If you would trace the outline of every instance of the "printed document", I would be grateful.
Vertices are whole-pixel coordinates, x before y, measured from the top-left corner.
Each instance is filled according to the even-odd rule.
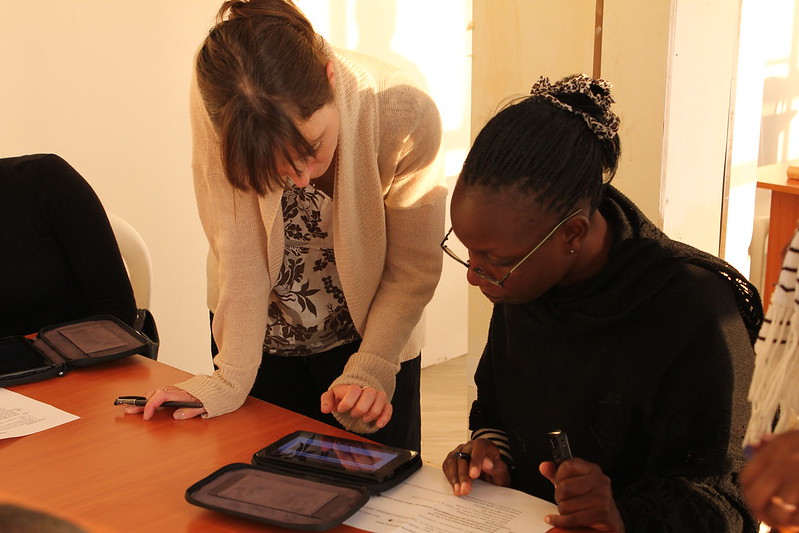
[[[0,439],[16,437],[28,435],[48,429],[78,419],[79,417],[61,410],[49,405],[0,387]]]
[[[552,528],[542,520],[546,514],[557,514],[557,507],[551,503],[513,489],[495,486],[480,480],[474,480],[471,493],[467,496],[455,496],[440,467],[425,463],[422,468],[396,487],[370,498],[369,502],[344,523],[374,533],[424,532],[429,533],[508,533],[517,532],[534,533],[547,531]]]

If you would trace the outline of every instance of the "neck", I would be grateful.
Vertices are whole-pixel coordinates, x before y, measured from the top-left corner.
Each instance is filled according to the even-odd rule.
[[[337,150],[328,168],[324,174],[318,178],[316,178],[311,182],[315,188],[321,190],[331,198],[333,198],[334,192],[334,186],[336,174],[337,160]]]

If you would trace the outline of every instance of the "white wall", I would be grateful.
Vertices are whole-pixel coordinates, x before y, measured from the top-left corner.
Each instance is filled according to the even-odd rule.
[[[50,151],[64,157],[92,184],[108,211],[118,214],[134,225],[148,244],[152,256],[154,275],[151,307],[157,319],[161,335],[160,361],[194,372],[210,371],[208,320],[205,298],[205,257],[207,245],[196,212],[190,168],[190,139],[187,98],[193,53],[212,24],[221,0],[130,0],[126,2],[94,0],[38,0],[34,2],[4,2],[0,24],[0,72],[0,157]],[[419,0],[387,1],[306,0],[298,2],[321,33],[335,43],[367,51],[403,66],[429,89],[443,110],[447,168],[450,175],[456,175],[468,146],[469,45],[466,28],[470,11],[470,1],[432,3]],[[453,289],[440,292],[428,315],[427,361],[465,354],[466,288],[462,273],[449,272]]]
[[[676,2],[668,66],[662,205],[663,229],[670,237],[690,244],[715,255],[720,251],[721,221],[731,109],[733,98],[736,53],[740,14],[740,4],[727,0],[709,0],[702,2]]]
[[[187,98],[192,54],[212,22],[218,2],[208,0],[132,1],[126,2],[39,0],[32,2],[3,2],[3,15],[0,19],[0,71],[4,72],[0,92],[0,157],[51,151],[64,157],[92,184],[108,211],[118,214],[134,225],[148,244],[152,257],[154,275],[151,307],[157,319],[161,335],[163,361],[196,372],[210,368],[204,265],[206,244],[196,212],[190,169],[190,148]]]
[[[604,0],[601,76],[613,84],[614,107],[621,120],[619,133],[621,138],[622,154],[614,184],[634,201],[650,219],[659,225],[663,223],[660,203],[667,78],[668,49],[672,34],[672,0]]]
[[[762,0],[743,0],[741,4],[741,14],[735,82],[735,89],[730,166],[730,180],[725,241],[725,259],[746,275],[762,289],[764,263],[757,260],[762,259],[758,254],[753,265],[759,267],[753,272],[749,246],[753,230],[753,220],[756,215],[755,204],[758,157],[760,141],[760,126],[763,109],[763,87],[765,64],[762,43],[772,41],[767,38],[767,13],[776,14],[773,9],[764,9]]]
[[[759,175],[787,178],[785,172],[788,165],[796,165],[799,161],[799,37],[799,0],[743,0],[736,92],[735,114],[731,172],[730,207],[727,222],[727,244],[725,258],[746,274],[749,270],[748,246],[752,235],[753,218],[767,215],[769,195],[756,193],[755,185]],[[787,243],[775,243],[781,247]]]

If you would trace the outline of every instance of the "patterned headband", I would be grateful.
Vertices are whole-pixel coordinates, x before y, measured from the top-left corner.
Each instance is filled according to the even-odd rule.
[[[547,77],[542,77],[532,86],[530,94],[544,99],[555,106],[570,112],[581,117],[589,127],[601,140],[612,140],[618,135],[619,119],[611,110],[610,106],[614,101],[610,93],[611,85],[603,79],[596,79],[580,74],[567,77],[552,84]],[[560,100],[556,95],[582,93],[595,103],[602,112],[602,122],[592,116]]]

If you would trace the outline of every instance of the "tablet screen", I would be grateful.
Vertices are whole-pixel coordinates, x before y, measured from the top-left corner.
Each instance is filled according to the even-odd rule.
[[[255,459],[273,462],[289,463],[305,469],[327,470],[374,480],[382,480],[391,478],[416,458],[418,452],[371,443],[308,432],[299,431],[286,436],[257,453]]]
[[[54,366],[26,340],[22,338],[9,338],[0,340],[0,376],[38,370]]]
[[[300,435],[291,440],[278,448],[280,454],[289,457],[301,458],[309,462],[352,470],[375,472],[399,456],[399,452],[353,441],[337,441],[317,435]]]

